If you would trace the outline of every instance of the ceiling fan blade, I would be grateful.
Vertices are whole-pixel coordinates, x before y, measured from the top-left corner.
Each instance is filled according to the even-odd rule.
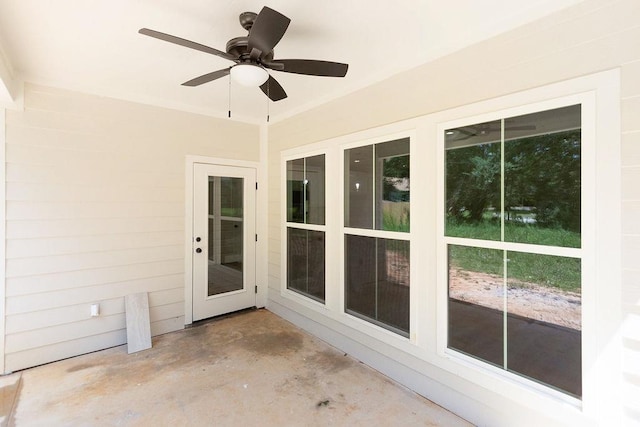
[[[273,102],[278,101],[287,98],[287,94],[279,83],[270,75],[268,79],[264,84],[259,87]]]
[[[153,30],[147,28],[143,28],[138,31],[141,34],[156,38],[165,41],[182,46],[197,50],[214,55],[236,62],[239,59],[232,55],[214,48],[207,46],[188,40]]]
[[[273,68],[276,70],[291,73],[318,76],[339,77],[343,77],[346,75],[348,68],[348,64],[326,61],[298,59],[284,59],[273,61],[277,64],[283,64],[284,68],[280,70]]]
[[[231,67],[219,70],[209,73],[203,75],[195,78],[186,82],[182,83],[183,86],[187,86],[192,87],[201,85],[225,76],[229,74]]]
[[[281,39],[286,31],[290,23],[290,19],[278,12],[265,6],[257,16],[248,36],[248,50],[251,51],[254,47],[261,51],[261,56],[267,56]]]

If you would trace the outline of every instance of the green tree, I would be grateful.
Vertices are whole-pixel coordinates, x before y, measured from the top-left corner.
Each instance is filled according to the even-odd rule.
[[[549,134],[509,141],[505,145],[505,212],[514,206],[531,206],[535,208],[536,223],[541,226],[564,229],[576,232],[580,232],[581,147],[579,130]]]
[[[485,211],[489,206],[500,207],[500,143],[495,143],[478,145],[450,150],[446,154],[446,180],[447,214],[449,218],[462,222],[478,222],[482,220]]]
[[[505,141],[505,204],[504,209],[507,221],[515,219],[511,208],[524,206],[532,208],[537,225],[550,228],[560,228],[575,232],[580,232],[581,147],[580,140],[580,130],[575,130]],[[457,222],[476,223],[485,219],[484,213],[492,206],[500,212],[500,143],[489,143],[448,150],[446,154],[446,202],[448,218]]]

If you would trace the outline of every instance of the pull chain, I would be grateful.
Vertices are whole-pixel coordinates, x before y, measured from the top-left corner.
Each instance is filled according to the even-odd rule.
[[[269,123],[270,115],[270,85],[268,80],[267,83],[267,123]]]
[[[229,76],[228,95],[228,103],[229,107],[228,112],[228,118],[231,118],[231,77]]]

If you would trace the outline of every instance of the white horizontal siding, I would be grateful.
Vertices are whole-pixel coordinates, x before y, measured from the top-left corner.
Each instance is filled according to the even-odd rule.
[[[132,264],[120,266],[65,272],[47,275],[45,280],[40,276],[29,276],[9,278],[6,282],[7,296],[18,296],[63,290],[76,289],[95,286],[108,286],[113,284],[131,280],[150,279],[175,275],[180,275],[184,273],[184,264],[182,259],[170,261],[165,260],[156,262]]]
[[[88,304],[135,293],[169,289],[183,285],[184,276],[181,274],[167,275],[118,282],[94,286],[86,286],[27,295],[7,296],[6,301],[6,311],[7,317],[16,314],[67,306],[73,304],[83,303]],[[41,279],[46,280],[46,276]]]
[[[45,219],[98,218],[139,217],[143,218],[157,216],[161,214],[166,217],[178,217],[182,215],[184,208],[183,203],[175,202],[143,202],[139,201],[123,202],[108,202],[104,201],[86,202],[79,206],[74,202],[67,203],[58,201],[52,202],[14,201],[7,204],[7,220],[41,220]]]
[[[36,257],[104,251],[125,249],[154,247],[171,245],[183,236],[183,230],[178,231],[150,232],[137,232],[133,240],[130,233],[99,235],[64,237],[38,238],[12,240],[7,244],[12,258]],[[158,212],[163,212],[162,208],[158,208]],[[168,206],[169,212],[173,206]]]
[[[181,217],[150,217],[144,218],[122,216],[114,218],[90,218],[68,219],[36,220],[17,220],[7,221],[7,239],[24,239],[74,236],[103,235],[115,233],[123,233],[181,231],[185,228]]]
[[[89,310],[88,304],[78,304],[71,306],[67,306],[17,314],[10,317],[6,325],[6,332],[8,336],[20,336],[22,340],[27,335],[20,332],[26,332],[38,337],[41,331],[51,332],[51,327],[86,321]],[[150,312],[150,318],[152,322],[170,318],[184,316],[184,291],[183,286],[164,290],[155,291],[149,294]],[[109,317],[125,313],[124,299],[119,297],[111,299],[101,299],[99,309],[101,317]]]
[[[403,73],[379,83],[270,126],[268,163],[269,171],[269,285],[274,295],[278,295],[281,284],[280,226],[281,184],[280,152],[284,150],[424,115],[609,69],[619,69],[621,77],[621,133],[622,261],[622,296],[620,306],[624,318],[619,331],[622,337],[624,360],[619,373],[624,390],[610,390],[621,396],[626,425],[640,425],[640,388],[638,384],[638,367],[640,348],[640,263],[640,101],[640,3],[636,0],[586,0],[571,8]],[[518,424],[529,418],[525,409],[518,409],[518,415],[513,418],[513,424]],[[511,406],[513,402],[502,402],[493,408],[498,411]],[[435,283],[435,277],[420,277],[422,283]],[[487,390],[471,395],[482,401]],[[357,334],[345,333],[357,342]],[[392,351],[386,347],[381,352]]]
[[[5,357],[5,363],[7,372],[11,372],[51,362],[51,361],[60,360],[82,354],[116,346],[126,343],[126,329],[119,329],[119,330],[93,335],[85,335],[83,338],[70,341],[63,341],[44,347],[35,347],[25,351],[17,352],[7,353]]]
[[[622,162],[621,181],[622,205],[622,245],[623,251],[622,268],[622,309],[624,318],[622,332],[624,346],[623,355],[623,372],[624,390],[623,390],[625,413],[629,422],[640,424],[640,266],[637,261],[640,257],[640,53],[636,52],[636,60],[621,66],[622,87],[621,92],[621,126],[622,130],[621,149]]]
[[[185,155],[197,155],[253,161],[259,160],[259,134],[256,126],[28,84],[25,89],[25,107],[23,111],[8,111],[6,123],[6,249],[6,370],[11,371],[124,343],[126,339],[123,297],[129,293],[149,292],[151,329],[155,336],[184,326],[184,269]],[[92,303],[100,303],[100,317],[89,317]]]
[[[138,248],[122,250],[84,253],[65,255],[8,259],[6,270],[7,278],[23,276],[27,270],[29,275],[40,275],[85,269],[101,268],[113,266],[155,262],[160,261],[181,259],[184,251],[183,244],[148,248]]]
[[[60,183],[7,183],[7,201],[27,201],[40,200],[44,202],[59,201],[74,201],[81,197],[83,201],[92,202],[102,201],[137,202],[142,200],[150,202],[172,202],[183,197],[183,190],[176,188],[160,188],[153,186],[138,186],[127,181],[119,181],[115,186],[113,182],[93,185],[82,183],[79,176],[76,181],[66,184]]]

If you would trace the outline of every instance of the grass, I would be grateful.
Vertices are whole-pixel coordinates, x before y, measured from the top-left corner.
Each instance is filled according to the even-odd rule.
[[[578,248],[581,246],[580,234],[575,232],[562,229],[544,228],[535,225],[518,223],[505,223],[505,241],[511,242],[537,244],[548,246],[554,246]],[[451,221],[446,223],[446,235],[452,237],[458,237],[499,241],[500,239],[500,223],[497,221],[486,221],[476,224],[458,223]]]
[[[383,220],[382,229],[387,231],[410,232],[410,219],[409,202],[390,202],[384,201],[382,210]]]
[[[232,208],[224,207],[222,208],[221,209],[221,216],[232,217],[242,217],[243,213],[243,209],[241,208]]]
[[[508,251],[507,256],[507,272],[508,278],[579,293],[581,289],[581,260],[573,258]],[[503,272],[503,251],[500,250],[450,245],[450,259],[453,266],[460,269],[502,276]],[[505,230],[505,236],[509,237],[508,241],[514,241],[524,243],[533,243],[553,246],[580,247],[580,234],[564,230],[539,228],[534,225],[518,224],[509,224]],[[500,224],[482,223],[477,225],[459,224],[447,224],[447,235],[451,236],[490,240],[499,240],[500,234]]]

